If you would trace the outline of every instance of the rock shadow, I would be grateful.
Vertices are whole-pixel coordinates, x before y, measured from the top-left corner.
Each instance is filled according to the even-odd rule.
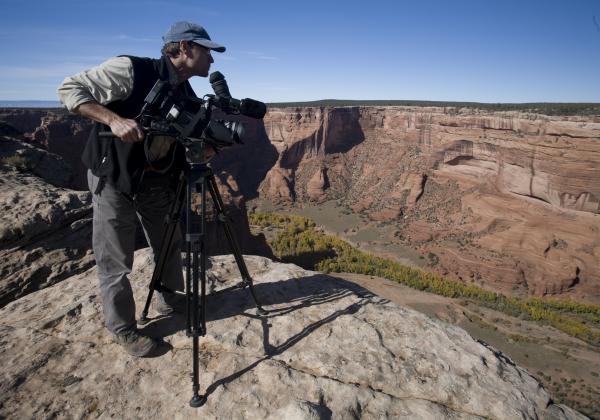
[[[305,138],[295,142],[282,152],[280,159],[280,165],[282,168],[291,169],[296,172],[302,160],[319,155],[324,156],[334,154],[342,154],[346,153],[356,146],[364,142],[365,138],[364,132],[360,123],[360,110],[356,107],[350,107],[346,108],[341,108],[331,109],[322,125],[316,132]]]
[[[228,115],[227,120],[238,120],[243,122],[245,128],[244,143],[223,150],[210,161],[216,175],[220,177],[225,186],[228,173],[234,178],[238,186],[239,190],[246,200],[257,198],[259,187],[269,171],[275,164],[278,158],[278,152],[268,137],[263,120],[255,120],[241,116],[234,118]]]
[[[207,387],[206,392],[203,396],[205,401],[219,386],[224,386],[247,373],[253,369],[261,363],[281,354],[305,338],[320,327],[333,321],[340,316],[354,314],[363,306],[369,302],[365,299],[354,303],[341,310],[337,310],[326,317],[305,327],[298,333],[290,337],[280,345],[274,346],[269,343],[269,331],[270,325],[268,322],[268,316],[252,315],[246,313],[243,315],[256,319],[260,319],[263,329],[263,344],[265,356],[257,360],[246,367],[216,381]]]

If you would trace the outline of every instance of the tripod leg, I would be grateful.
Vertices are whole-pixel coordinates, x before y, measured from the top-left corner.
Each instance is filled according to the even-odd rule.
[[[186,293],[186,330],[187,336],[192,336],[191,317],[191,308],[190,299],[192,294],[191,291],[191,243],[188,241],[186,241],[186,254],[185,258],[186,262]]]
[[[200,263],[201,264],[200,271],[200,283],[201,287],[200,306],[201,310],[200,319],[200,332],[203,337],[206,333],[206,278],[207,256],[205,244],[206,234],[206,193],[208,185],[207,182],[208,179],[205,173],[202,179],[202,188],[201,195],[202,193],[201,214],[201,231],[202,233],[200,245],[201,258]]]
[[[198,251],[194,249],[192,258],[193,262],[193,268],[192,291],[193,295],[192,302],[192,336],[193,364],[192,379],[193,385],[192,387],[193,395],[190,401],[190,407],[201,407],[204,403],[204,399],[199,393],[199,336],[201,332],[199,331],[198,290]]]
[[[260,314],[267,314],[260,304],[255,293],[253,285],[253,281],[250,275],[242,255],[241,250],[230,224],[225,211],[223,202],[218,190],[213,173],[208,178],[208,185],[209,191],[217,212],[219,221],[222,222],[225,232],[227,238],[235,258],[239,270],[242,277],[242,283],[243,287],[248,286],[252,297]]]
[[[189,204],[191,200],[192,187],[197,187],[199,183],[201,187],[201,197],[200,234],[187,234],[188,248],[192,248],[192,322],[191,331],[192,335],[193,365],[192,379],[193,383],[193,395],[190,401],[190,407],[201,407],[205,402],[207,397],[199,395],[199,337],[206,335],[206,263],[205,240],[206,196],[207,180],[205,171],[195,181],[197,185],[189,185],[187,191]],[[193,231],[192,227],[193,221],[190,207],[188,208],[187,215],[187,226],[188,232]],[[200,286],[200,298],[198,289]],[[188,319],[191,317],[188,311]]]
[[[161,244],[162,244],[152,278],[149,284],[149,291],[144,308],[139,321],[141,325],[148,321],[147,317],[154,290],[165,290],[160,283],[164,269],[166,259],[170,252],[172,247],[175,232],[178,227],[178,223],[183,204],[186,181],[183,173],[181,173],[176,192],[175,199],[171,205],[169,213],[165,219],[165,224],[163,232],[161,236]]]

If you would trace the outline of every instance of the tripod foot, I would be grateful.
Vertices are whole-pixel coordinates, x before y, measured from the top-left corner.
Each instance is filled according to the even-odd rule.
[[[142,314],[137,322],[138,325],[146,325],[149,321],[148,317],[147,319],[147,314]]]
[[[201,407],[206,402],[206,398],[197,394],[193,396],[189,403],[191,407],[196,408]]]
[[[258,314],[263,315],[267,315],[268,313],[268,311],[267,311],[260,306],[257,306],[257,310]]]

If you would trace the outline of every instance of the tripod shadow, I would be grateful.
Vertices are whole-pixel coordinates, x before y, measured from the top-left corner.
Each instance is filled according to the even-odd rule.
[[[371,292],[353,283],[337,278],[324,275],[315,275],[298,279],[288,279],[276,282],[254,284],[257,297],[268,313],[264,315],[254,312],[255,305],[248,289],[226,290],[222,292],[217,292],[207,296],[207,328],[210,332],[210,322],[239,315],[260,321],[262,328],[262,340],[264,356],[242,369],[216,381],[207,387],[205,399],[220,386],[228,384],[253,369],[261,363],[281,354],[308,336],[317,329],[341,316],[355,313],[363,306],[369,303],[374,296]],[[321,319],[306,326],[300,331],[277,346],[270,344],[270,320],[277,317],[285,316],[295,311],[317,305],[326,305],[351,296],[358,300],[342,309],[338,309]],[[185,315],[181,316],[158,318],[143,330],[149,335],[165,337],[185,329]]]
[[[260,319],[263,330],[263,344],[265,355],[248,366],[214,382],[206,388],[206,392],[203,397],[206,400],[220,386],[224,386],[247,373],[263,362],[271,359],[276,356],[281,354],[322,326],[333,321],[340,316],[345,315],[354,314],[363,306],[367,304],[368,300],[362,300],[362,301],[354,303],[341,310],[337,310],[326,317],[303,328],[303,330],[292,336],[278,346],[274,346],[269,343],[269,317],[265,316],[245,314],[243,315],[256,319]]]
[[[307,277],[287,279],[276,282],[254,284],[254,289],[260,304],[269,312],[265,315],[256,315],[257,318],[268,318],[285,315],[297,310],[312,306],[325,304],[339,300],[352,295],[363,297],[373,296],[369,291],[348,281],[324,275],[315,275]],[[209,323],[238,315],[253,316],[248,312],[254,310],[256,306],[248,288],[239,288],[231,290],[215,291],[207,295],[206,302],[206,315],[207,329],[211,329]],[[150,323],[143,328],[144,333],[154,337],[167,337],[186,329],[185,314],[172,315],[150,318]],[[207,281],[207,290],[214,290],[214,285]]]

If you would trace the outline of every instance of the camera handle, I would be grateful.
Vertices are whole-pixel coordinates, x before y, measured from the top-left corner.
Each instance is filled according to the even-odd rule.
[[[169,293],[175,293],[161,284],[161,280],[167,256],[172,248],[174,235],[179,226],[178,223],[185,200],[186,210],[186,246],[185,257],[186,279],[185,285],[186,307],[186,334],[192,338],[192,381],[193,395],[190,401],[190,407],[201,407],[206,401],[206,396],[199,395],[199,336],[206,336],[206,270],[207,256],[205,244],[206,236],[206,206],[207,190],[210,195],[217,214],[217,221],[222,224],[242,278],[241,283],[219,291],[221,293],[241,288],[248,287],[260,315],[268,314],[260,304],[254,291],[253,282],[242,255],[239,244],[231,226],[211,168],[204,163],[188,163],[180,175],[175,198],[167,215],[161,241],[162,245],[154,272],[149,285],[149,293],[138,323],[143,324],[149,322],[147,317],[154,290]],[[200,216],[192,212],[192,193],[201,193]]]

